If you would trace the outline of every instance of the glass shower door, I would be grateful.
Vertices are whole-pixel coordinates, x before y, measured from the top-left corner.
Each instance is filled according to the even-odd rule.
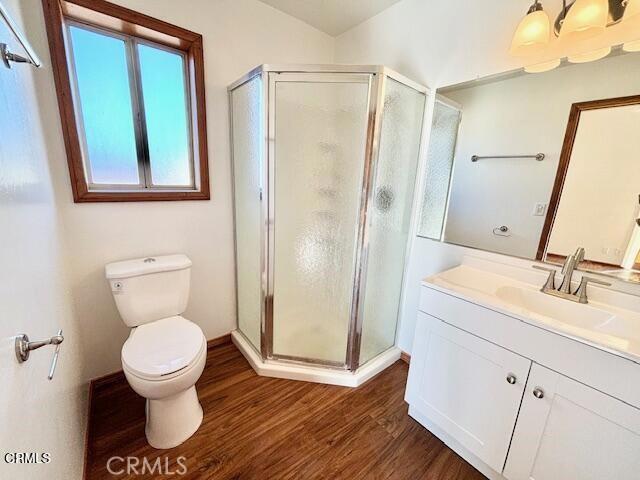
[[[361,365],[394,345],[403,280],[406,250],[410,228],[425,105],[427,95],[387,77],[384,95],[384,105],[379,144],[379,148],[372,198],[367,217],[369,221],[367,267],[364,288],[364,308],[359,363]]]
[[[271,266],[270,291],[273,299],[272,318],[267,324],[272,330],[272,354],[274,358],[314,360],[337,365],[345,365],[353,288],[353,280],[366,144],[371,76],[367,74],[284,74],[270,73],[270,80],[270,235],[270,262]]]
[[[264,138],[262,108],[262,78],[257,76],[232,91],[231,95],[234,196],[237,302],[238,328],[250,342],[257,351],[261,352],[262,276],[263,263],[261,246],[262,240],[262,203],[261,199],[263,187],[263,150],[262,143]]]

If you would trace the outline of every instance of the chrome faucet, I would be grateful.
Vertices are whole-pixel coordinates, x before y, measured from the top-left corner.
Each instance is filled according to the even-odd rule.
[[[579,287],[572,293],[571,289],[571,285],[573,274],[577,266],[584,260],[585,254],[585,248],[579,247],[574,254],[567,257],[562,268],[563,278],[559,288],[555,289],[555,278],[556,270],[551,268],[542,267],[534,264],[533,268],[549,272],[545,285],[541,288],[541,292],[568,300],[584,304],[588,304],[587,289],[588,282],[607,286],[611,286],[611,284],[592,277],[582,276]]]

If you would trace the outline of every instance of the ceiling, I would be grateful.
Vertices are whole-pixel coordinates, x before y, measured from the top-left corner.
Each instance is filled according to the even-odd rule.
[[[381,12],[401,0],[259,0],[264,3],[301,20],[332,36],[337,36]]]

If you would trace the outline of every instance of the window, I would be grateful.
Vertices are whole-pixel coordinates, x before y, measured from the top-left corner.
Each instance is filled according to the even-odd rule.
[[[209,199],[202,45],[202,39],[200,35],[100,0],[43,0],[73,192],[75,202]]]

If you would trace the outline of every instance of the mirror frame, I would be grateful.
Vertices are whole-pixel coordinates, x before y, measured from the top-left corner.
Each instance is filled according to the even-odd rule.
[[[569,166],[580,119],[582,112],[593,110],[626,106],[640,104],[640,95],[632,95],[634,96],[619,97],[592,101],[580,102],[572,104],[562,147],[557,171],[542,232],[540,238],[539,244],[535,260],[550,263],[545,260],[545,256],[553,225],[558,208]]]

